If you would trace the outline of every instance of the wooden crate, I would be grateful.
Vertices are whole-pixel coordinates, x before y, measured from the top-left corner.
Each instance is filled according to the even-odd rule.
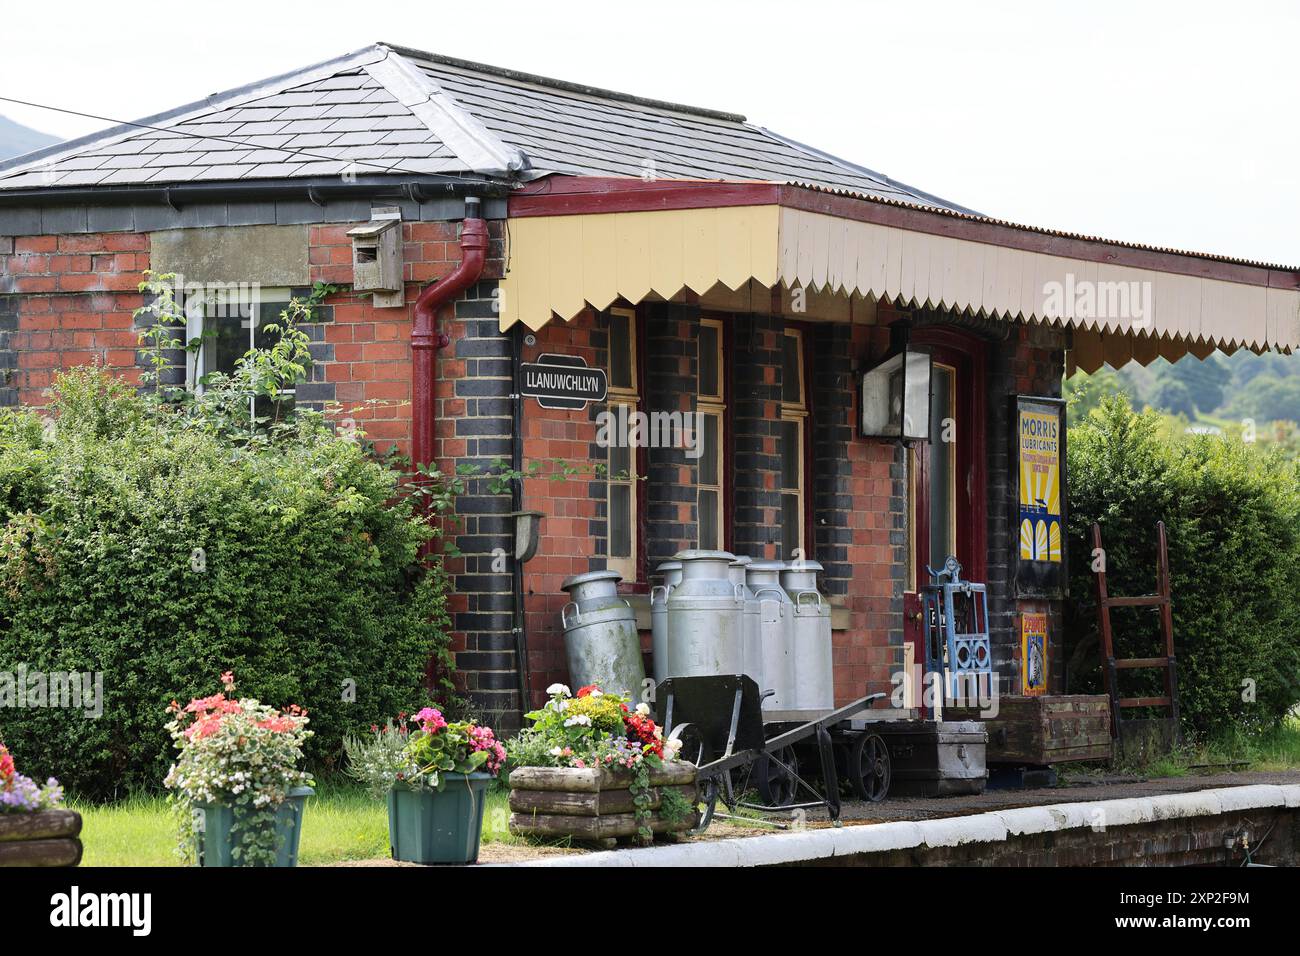
[[[0,814],[0,867],[61,867],[76,866],[82,858],[82,845],[79,838],[82,822],[79,812],[65,810],[52,810],[34,813],[12,813]]]
[[[1111,756],[1110,710],[1108,698],[1103,695],[1044,695],[1035,697],[999,696],[997,717],[983,721],[988,732],[987,758],[989,763],[1043,765],[1075,761],[1108,760]],[[958,720],[979,720],[979,709],[946,707],[943,718]]]
[[[566,837],[581,841],[609,844],[617,839],[636,836],[638,827],[630,786],[632,776],[607,769],[519,768],[510,774],[510,832],[520,835],[551,838]],[[650,773],[651,793],[649,829],[656,834],[679,833],[698,824],[698,813],[690,813],[684,819],[669,821],[659,815],[663,794],[670,791],[678,793],[694,806],[698,798],[694,766],[684,762],[672,762]]]
[[[873,725],[872,731],[880,735],[889,750],[891,765],[890,795],[902,797],[934,797],[979,794],[983,792],[988,778],[986,766],[986,735],[983,725],[977,722],[948,720],[945,712],[945,720],[900,720],[882,721]]]

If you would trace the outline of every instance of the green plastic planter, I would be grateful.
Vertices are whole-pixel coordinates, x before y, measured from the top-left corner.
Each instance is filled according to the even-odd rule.
[[[476,772],[471,774],[445,773],[440,775],[446,786],[441,790],[395,785],[388,793],[389,828],[392,859],[423,864],[468,864],[476,862],[479,851],[487,788],[493,778],[491,774]]]
[[[241,865],[234,861],[232,851],[235,845],[231,833],[235,819],[234,809],[225,805],[199,805],[195,807],[203,813],[203,831],[197,834],[197,865],[205,867],[231,867]],[[307,798],[315,793],[310,787],[299,787],[291,790],[283,804],[277,810],[276,825],[279,844],[274,867],[294,867],[297,863],[303,814]]]

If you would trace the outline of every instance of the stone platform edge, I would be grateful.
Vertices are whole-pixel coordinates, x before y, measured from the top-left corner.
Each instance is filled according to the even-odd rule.
[[[556,867],[743,867],[779,865],[920,847],[948,847],[1086,827],[1098,830],[1176,819],[1199,817],[1266,808],[1300,808],[1300,785],[1251,785],[1145,797],[1056,804],[921,821],[902,821],[833,827],[652,847],[542,858],[498,865]]]

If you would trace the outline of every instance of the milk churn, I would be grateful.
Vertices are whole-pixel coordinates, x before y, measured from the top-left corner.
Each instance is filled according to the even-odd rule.
[[[572,600],[561,611],[569,676],[574,692],[581,686],[596,684],[604,691],[625,696],[636,702],[640,700],[645,673],[634,611],[626,600],[618,596],[617,585],[622,578],[616,571],[591,571],[570,577],[561,584]]]
[[[780,574],[781,584],[793,602],[794,622],[793,656],[794,660],[794,709],[826,709],[834,706],[831,623],[831,607],[817,589],[817,573],[823,569],[819,562],[802,559],[787,564]]]
[[[652,630],[652,660],[653,678],[656,684],[668,676],[668,620],[667,597],[681,580],[682,568],[681,562],[673,560],[660,564],[657,570],[662,576],[663,584],[652,587],[650,594],[650,610]]]
[[[762,669],[762,680],[758,681],[761,691],[773,690],[774,694],[763,701],[763,707],[768,710],[793,709],[793,630],[794,624],[793,603],[780,584],[780,571],[786,566],[780,561],[761,560],[751,562],[747,569],[747,584],[758,603]]]
[[[729,567],[735,556],[726,551],[689,549],[679,552],[674,557],[682,562],[682,580],[668,596],[668,677],[740,674],[743,663],[743,618],[744,600],[742,588],[730,579]]]
[[[747,569],[753,560],[746,556],[737,556],[729,566],[729,576],[734,585],[738,585],[744,604],[742,615],[742,668],[740,672],[750,676],[761,689],[763,684],[762,655],[760,632],[760,611],[759,602],[747,585]]]

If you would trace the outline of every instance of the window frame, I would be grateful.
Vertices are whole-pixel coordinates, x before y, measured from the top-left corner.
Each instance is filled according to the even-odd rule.
[[[700,528],[703,509],[700,502],[701,492],[711,491],[716,494],[717,549],[726,550],[730,545],[730,530],[728,516],[727,474],[729,421],[727,397],[729,384],[726,359],[726,326],[721,317],[702,316],[699,321],[701,328],[706,326],[716,330],[716,366],[718,389],[716,393],[706,394],[701,392],[699,384],[702,378],[703,356],[699,346],[700,338],[697,334],[697,379],[696,410],[700,415],[717,416],[717,447],[715,451],[716,484],[704,485],[701,480],[697,461],[696,479],[697,541],[700,541]],[[701,422],[699,441],[703,442],[704,431]]]
[[[786,549],[784,539],[779,546],[791,553],[779,555],[781,560],[793,560],[795,548],[803,558],[812,559],[811,547],[813,536],[811,512],[811,497],[809,493],[811,468],[810,453],[810,427],[812,416],[808,369],[808,328],[802,323],[787,323],[782,332],[782,370],[785,365],[784,351],[786,337],[793,337],[797,341],[796,365],[800,377],[798,401],[786,402],[784,394],[784,373],[782,380],[782,391],[780,421],[796,423],[796,458],[798,473],[796,486],[779,485],[777,490],[780,501],[779,512],[783,515],[785,497],[793,492],[797,498],[799,540],[793,549]],[[784,521],[780,526],[784,537]]]
[[[636,587],[644,581],[644,535],[642,510],[645,498],[641,488],[641,476],[645,474],[644,447],[628,449],[631,473],[627,479],[620,481],[613,480],[612,470],[606,474],[606,569],[618,571],[622,576],[621,586]],[[606,329],[610,326],[608,317],[617,314],[628,318],[631,387],[608,385],[605,409],[615,415],[619,405],[628,407],[630,412],[641,411],[643,399],[641,388],[644,378],[641,360],[640,336],[643,326],[635,308],[613,307],[606,310]],[[629,487],[629,512],[630,554],[625,557],[612,555],[613,510],[613,487]],[[607,342],[609,364],[613,366],[613,343],[611,334]],[[608,468],[608,448],[606,459]]]
[[[206,296],[191,301],[187,298],[179,304],[185,319],[186,373],[186,386],[198,396],[204,393],[203,377],[221,369],[207,369],[210,322],[230,317],[209,314],[212,307],[221,303],[227,308],[242,307],[245,303],[243,297],[224,297],[218,294],[214,300]],[[294,290],[290,287],[257,288],[248,305],[252,311],[248,319],[240,319],[241,324],[247,323],[248,335],[247,347],[240,357],[255,347],[258,328],[280,318],[278,311],[272,318],[262,312],[265,307],[289,303],[294,297]],[[297,388],[292,387],[281,390],[280,394],[290,402],[296,403]],[[197,338],[199,345],[192,353],[187,346]],[[256,399],[250,399],[250,414],[255,415]]]

